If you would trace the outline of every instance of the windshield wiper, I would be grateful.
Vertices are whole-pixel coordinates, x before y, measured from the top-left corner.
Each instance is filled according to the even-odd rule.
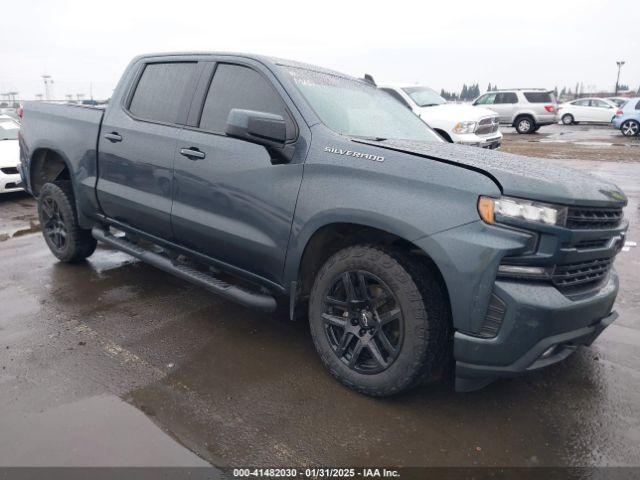
[[[420,105],[420,107],[424,107],[437,106],[441,104],[436,103],[429,103],[427,104]]]

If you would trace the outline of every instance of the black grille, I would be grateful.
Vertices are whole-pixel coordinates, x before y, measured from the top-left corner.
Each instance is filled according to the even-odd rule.
[[[586,289],[596,286],[605,279],[610,269],[613,262],[613,258],[602,258],[584,262],[556,266],[552,276],[552,280],[554,284],[560,291],[567,292]]]
[[[603,248],[607,246],[610,240],[609,238],[601,238],[603,239],[583,240],[572,246],[579,250],[584,250],[598,248]]]
[[[477,128],[475,133],[478,135],[485,135],[489,134],[494,133],[498,130],[499,126],[499,122],[497,117],[488,117],[480,120]]]
[[[566,227],[572,229],[599,229],[614,228],[620,225],[623,217],[623,213],[621,208],[578,208],[570,207],[568,213]]]
[[[18,169],[15,167],[3,167],[5,168],[0,168],[0,172],[1,171],[5,174],[9,175],[14,174],[18,174]]]

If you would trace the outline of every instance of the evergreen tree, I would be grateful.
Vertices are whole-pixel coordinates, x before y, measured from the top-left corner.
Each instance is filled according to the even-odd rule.
[[[487,90],[485,91],[489,92],[492,91],[492,87],[490,81],[487,87]]]

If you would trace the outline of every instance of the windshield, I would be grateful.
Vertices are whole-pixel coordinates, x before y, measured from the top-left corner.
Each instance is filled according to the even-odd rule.
[[[438,94],[432,89],[427,87],[426,87],[408,87],[403,89],[413,100],[418,106],[423,107],[433,106],[440,105],[446,103],[446,100]]]
[[[293,67],[284,67],[298,88],[324,124],[335,132],[348,136],[361,137],[378,140],[395,139],[438,142],[443,140],[409,110],[386,93],[367,83],[350,78]]]
[[[5,118],[0,118],[0,140],[14,140],[18,138],[19,124],[11,119]]]

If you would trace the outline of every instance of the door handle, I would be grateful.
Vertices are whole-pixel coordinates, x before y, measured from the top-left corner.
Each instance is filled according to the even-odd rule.
[[[194,147],[190,147],[192,148],[181,148],[180,150],[180,154],[192,160],[204,159],[207,155],[203,152]]]
[[[112,132],[104,135],[104,137],[114,143],[122,141],[123,137],[116,132]]]

